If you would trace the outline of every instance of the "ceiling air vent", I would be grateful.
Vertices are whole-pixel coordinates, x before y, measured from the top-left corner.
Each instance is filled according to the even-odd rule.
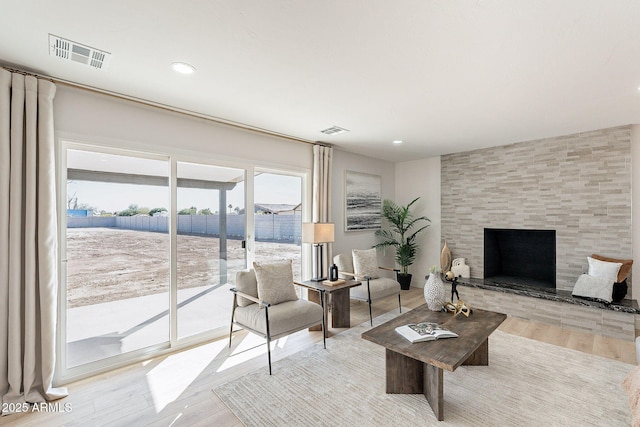
[[[323,130],[321,132],[327,135],[334,135],[350,131],[347,129],[345,129],[334,125],[334,126],[331,127]]]
[[[70,60],[99,69],[105,68],[110,60],[111,54],[73,41],[49,34],[49,49],[50,55],[66,60]]]

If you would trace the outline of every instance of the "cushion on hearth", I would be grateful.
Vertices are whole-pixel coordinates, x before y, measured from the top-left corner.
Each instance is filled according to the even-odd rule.
[[[603,301],[608,303],[612,302],[613,288],[613,282],[611,279],[607,278],[592,276],[587,274],[583,274],[578,277],[573,289],[572,294],[574,296],[584,297]]]
[[[628,291],[628,286],[626,280],[626,279],[622,282],[616,282],[613,286],[612,301],[617,303],[618,302],[622,301],[625,297]]]
[[[623,263],[618,263],[603,261],[591,257],[587,257],[589,267],[588,271],[588,275],[601,278],[606,279],[611,281],[611,283],[618,282],[617,280],[619,271]]]
[[[626,259],[619,259],[606,257],[595,254],[592,254],[591,257],[597,260],[615,263],[621,263],[622,265],[619,270],[616,282],[621,283],[625,281],[628,277],[630,273],[632,268],[633,260],[629,259],[625,260]]]

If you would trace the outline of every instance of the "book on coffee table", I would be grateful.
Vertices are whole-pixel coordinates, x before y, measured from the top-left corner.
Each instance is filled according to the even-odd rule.
[[[457,334],[436,323],[430,322],[422,322],[420,323],[414,323],[401,326],[394,329],[401,335],[412,343],[428,341],[445,338],[451,338],[458,337]]]
[[[343,284],[346,282],[344,279],[339,279],[334,281],[328,280],[324,280],[322,283],[329,286],[335,286]]]

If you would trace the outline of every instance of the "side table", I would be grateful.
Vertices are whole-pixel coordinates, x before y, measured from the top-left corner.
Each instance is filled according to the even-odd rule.
[[[324,302],[325,318],[327,314],[328,306],[326,299],[326,294],[331,294],[332,302],[331,319],[333,328],[350,328],[350,306],[349,289],[353,287],[362,285],[360,281],[350,280],[346,280],[343,284],[332,286],[327,285],[322,282],[306,281],[295,281],[296,285],[302,286],[314,291],[308,293],[308,299],[319,304]],[[318,326],[309,328],[309,330],[321,330]]]

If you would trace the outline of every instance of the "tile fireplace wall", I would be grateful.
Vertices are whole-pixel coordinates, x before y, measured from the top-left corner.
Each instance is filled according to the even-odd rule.
[[[558,289],[571,291],[579,275],[587,271],[586,256],[595,253],[613,257],[632,258],[631,203],[631,125],[613,128],[441,156],[441,207],[442,238],[446,240],[454,258],[465,258],[473,278],[483,278],[483,228],[511,228],[556,230],[556,285]]]

